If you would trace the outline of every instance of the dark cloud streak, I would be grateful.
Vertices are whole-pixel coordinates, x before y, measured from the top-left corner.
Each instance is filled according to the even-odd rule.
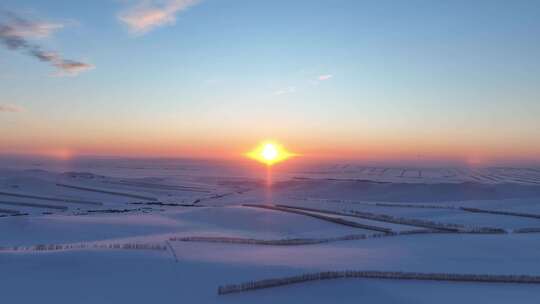
[[[75,75],[79,73],[93,68],[94,66],[90,64],[78,61],[63,58],[58,52],[45,51],[41,46],[27,39],[28,36],[41,37],[47,36],[55,29],[61,27],[60,25],[45,25],[26,20],[12,13],[5,13],[0,16],[0,43],[10,50],[23,52],[43,62],[47,62],[61,71],[70,75]]]

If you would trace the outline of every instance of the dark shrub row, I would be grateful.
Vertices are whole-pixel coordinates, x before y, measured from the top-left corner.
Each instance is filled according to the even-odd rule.
[[[39,208],[60,210],[64,211],[68,209],[68,207],[66,206],[55,205],[38,203],[22,202],[2,201],[0,201],[0,205],[5,205],[23,207]]]
[[[439,281],[472,282],[503,283],[540,284],[540,276],[518,275],[499,275],[477,274],[430,273],[402,272],[364,271],[330,271],[326,272],[311,273],[295,276],[254,281],[239,284],[227,285],[218,287],[218,294],[222,295],[231,293],[242,292],[259,289],[275,287],[305,282],[322,280],[348,278],[368,278],[383,279],[406,280],[426,280]]]
[[[138,212],[147,213],[153,211],[152,207],[140,207],[142,208],[138,208],[128,209],[127,208],[121,209],[102,209],[88,210],[73,212],[73,215],[82,216],[80,215],[99,214],[114,214],[121,213]]]
[[[464,229],[459,233],[463,233],[482,234],[504,234],[509,233],[504,229],[500,228],[488,227],[473,227],[475,228],[470,228]]]
[[[519,212],[505,211],[489,210],[476,208],[460,207],[460,210],[476,213],[484,213],[502,215],[533,218],[540,219],[540,214],[520,213]]]
[[[388,233],[392,232],[392,230],[388,228],[379,227],[371,225],[361,224],[356,222],[350,221],[345,220],[345,219],[326,216],[319,214],[310,213],[310,212],[301,211],[303,208],[292,207],[279,205],[267,205],[247,204],[243,204],[243,206],[261,208],[280,211],[292,213],[299,214],[315,218],[334,223],[351,227],[364,229]],[[310,211],[317,211],[315,210],[307,210]]]
[[[306,238],[284,239],[268,240],[248,238],[228,237],[195,236],[183,237],[173,237],[168,240],[172,241],[193,242],[201,242],[222,243],[237,244],[260,245],[288,246],[317,244],[335,242],[339,241],[358,240],[405,235],[419,234],[442,233],[447,233],[439,230],[434,230],[418,229],[416,230],[411,230],[399,232],[367,234],[354,234],[336,237],[322,238]]]
[[[30,214],[26,213],[22,213],[16,212],[18,213],[12,213],[4,214],[0,213],[0,218],[6,217],[23,216],[27,216]]]
[[[328,210],[323,210],[311,208],[289,206],[283,205],[277,205],[278,207],[295,209],[318,212],[326,213],[345,216],[350,216],[372,220],[397,224],[412,226],[456,232],[461,231],[459,230],[465,226],[455,224],[439,223],[423,220],[398,217],[382,214],[376,214],[368,212],[355,211],[353,210],[346,212],[339,212]]]
[[[18,214],[21,213],[17,210],[10,209],[6,209],[0,208],[0,214]]]
[[[502,234],[507,233],[506,230],[500,228],[494,227],[466,227],[462,225],[457,224],[436,222],[427,220],[414,219],[410,218],[396,217],[388,215],[382,214],[375,214],[367,212],[363,212],[351,210],[350,212],[355,216],[368,219],[383,221],[399,224],[440,230],[443,231],[459,233],[467,233],[490,234]]]
[[[318,239],[287,239],[267,240],[247,238],[223,237],[203,237],[194,236],[190,237],[174,237],[169,240],[172,241],[195,242],[227,243],[234,244],[264,245],[274,245],[281,246],[300,245],[304,245],[324,243],[329,242],[329,239],[324,238]],[[361,236],[365,239],[365,235],[358,235]]]
[[[378,231],[388,233],[392,233],[391,229],[362,224],[345,220],[340,218],[329,217],[319,214],[315,214],[310,212],[324,213],[333,215],[355,217],[371,220],[396,224],[439,230],[447,232],[462,233],[497,234],[502,234],[507,233],[504,229],[491,227],[466,227],[462,225],[448,223],[444,223],[408,218],[399,217],[383,214],[377,214],[352,210],[345,212],[341,212],[330,210],[325,210],[312,208],[283,205],[266,205],[244,204],[243,206],[262,208],[300,214],[325,220],[348,226]]]
[[[513,230],[513,233],[540,233],[540,228],[531,227],[529,228],[521,228]]]
[[[4,192],[0,192],[0,195],[5,196],[17,197],[22,198],[26,198],[42,200],[50,201],[63,202],[79,204],[92,205],[99,205],[97,206],[103,205],[103,204],[99,202],[89,201],[74,199],[61,198],[53,197],[48,197],[40,196],[25,194],[18,193]]]
[[[83,243],[79,244],[42,244],[31,246],[22,246],[4,247],[0,247],[0,251],[51,251],[70,250],[93,249],[112,249],[135,250],[166,250],[166,246],[158,244],[125,243],[123,244],[118,243],[106,244],[88,244]]]
[[[112,182],[110,181],[107,183],[112,184],[130,186],[140,188],[144,188],[164,190],[171,190],[184,191],[195,192],[210,193],[211,191],[205,188],[194,186],[170,185],[157,183],[141,182],[137,181],[121,180],[117,182]]]
[[[57,183],[56,185],[60,187],[62,187],[74,189],[82,191],[87,191],[92,192],[103,193],[111,195],[122,196],[126,197],[139,199],[153,201],[157,201],[157,198],[133,194],[107,190],[84,187],[65,184],[61,183]]]
[[[448,209],[452,210],[457,208],[456,207],[445,205],[436,205],[416,204],[405,204],[399,203],[401,204],[393,203],[377,203],[379,202],[373,204],[376,206],[387,207],[409,208],[414,208],[435,209]]]
[[[307,201],[313,201],[333,203],[349,203],[357,205],[377,206],[384,207],[412,208],[438,209],[457,209],[457,207],[445,205],[414,204],[398,203],[373,202],[360,202],[351,200],[341,199],[332,199],[314,198],[310,198],[290,197],[291,199]]]

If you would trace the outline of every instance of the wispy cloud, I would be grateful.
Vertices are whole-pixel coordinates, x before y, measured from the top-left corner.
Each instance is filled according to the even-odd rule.
[[[160,26],[171,25],[176,22],[176,14],[187,9],[192,6],[200,2],[202,0],[139,0],[139,2],[134,6],[119,14],[118,19],[126,25],[133,34],[144,34]]]
[[[3,15],[12,20],[10,26],[5,29],[5,35],[14,37],[37,38],[43,38],[48,37],[56,31],[63,28],[64,24],[59,23],[55,23],[43,21],[34,21],[30,22],[12,13],[4,13]]]
[[[0,112],[13,112],[11,113],[23,112],[24,110],[22,107],[14,105],[9,105],[11,104],[4,105],[0,104]]]
[[[334,77],[333,76],[332,74],[326,74],[318,76],[318,80],[321,81],[325,81],[330,79]]]
[[[274,91],[273,94],[278,96],[281,95],[285,95],[304,92],[310,89],[310,87],[314,87],[318,86],[322,82],[327,81],[333,78],[335,76],[332,74],[319,74],[319,76],[315,76],[318,74],[309,74],[307,79],[304,79],[304,82],[299,84],[296,86],[293,85],[285,87],[280,88]]]
[[[280,95],[291,94],[296,92],[296,87],[292,86],[287,87],[282,89],[280,89],[274,92],[274,95]]]
[[[57,68],[61,72],[57,75],[66,75],[74,76],[81,72],[94,68],[91,64],[63,58],[58,52],[48,51],[44,50],[38,43],[29,40],[33,38],[44,38],[50,36],[57,30],[63,28],[63,24],[27,20],[12,13],[4,13],[0,15],[0,43],[10,50],[23,52],[43,62],[46,62]]]

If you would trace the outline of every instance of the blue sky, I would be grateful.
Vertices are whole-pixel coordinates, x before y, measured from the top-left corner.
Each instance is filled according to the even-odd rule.
[[[391,158],[423,155],[427,157],[489,160],[502,158],[533,159],[540,154],[540,88],[540,1],[250,1],[216,0],[188,1],[177,0],[23,1],[3,0],[0,9],[34,24],[59,26],[38,38],[23,32],[24,38],[42,49],[63,56],[50,62],[42,62],[20,50],[0,46],[0,125],[0,152],[18,153],[65,150],[83,154],[128,154],[187,155],[228,151],[234,153],[259,140],[271,138],[288,143],[305,152],[365,157],[380,155]],[[86,64],[80,69],[60,68],[63,58]],[[3,24],[14,22],[4,15]]]

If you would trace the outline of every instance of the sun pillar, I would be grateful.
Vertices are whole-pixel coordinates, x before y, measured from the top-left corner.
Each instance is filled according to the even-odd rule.
[[[269,204],[272,203],[272,167],[271,165],[267,165],[266,168],[266,176],[265,185],[266,199],[265,203]]]
[[[253,150],[245,154],[245,156],[252,159],[264,164],[266,168],[265,190],[266,198],[265,197],[266,203],[272,203],[272,187],[273,181],[272,170],[272,166],[277,163],[287,160],[287,159],[298,155],[288,151],[281,145],[275,142],[271,141],[267,141],[262,143]]]

